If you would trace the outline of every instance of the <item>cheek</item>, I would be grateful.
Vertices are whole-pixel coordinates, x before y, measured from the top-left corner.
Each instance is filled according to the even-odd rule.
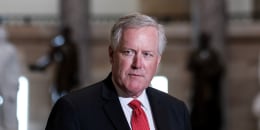
[[[148,68],[147,68],[149,72],[150,70],[150,74],[151,72],[152,74],[156,72],[157,68],[157,64],[150,64]]]
[[[120,61],[119,59],[118,65],[120,66],[118,66],[120,69],[125,71],[131,68],[131,61],[126,59],[121,59]]]
[[[158,59],[154,59],[153,61],[147,62],[147,66],[152,69],[156,69],[158,67],[159,63]]]
[[[159,63],[156,61],[157,62],[149,63],[147,65],[146,69],[149,73],[150,72],[151,75],[154,75],[157,71]]]
[[[128,70],[131,66],[131,60],[129,59],[123,58],[119,56],[117,57],[116,57],[113,64],[114,68],[115,69],[119,71],[124,71]]]

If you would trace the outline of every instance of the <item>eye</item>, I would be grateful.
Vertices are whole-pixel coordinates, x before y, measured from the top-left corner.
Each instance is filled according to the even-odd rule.
[[[143,56],[146,58],[150,58],[154,57],[154,54],[151,52],[143,52]]]
[[[128,56],[133,56],[134,55],[134,51],[129,49],[125,50],[123,50],[122,53],[123,55]]]

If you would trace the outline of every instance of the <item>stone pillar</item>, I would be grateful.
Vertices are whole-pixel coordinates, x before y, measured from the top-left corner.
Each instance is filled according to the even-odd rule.
[[[207,32],[211,37],[211,47],[217,51],[221,60],[225,67],[226,58],[225,60],[226,54],[226,50],[225,46],[226,42],[227,32],[226,27],[227,29],[227,13],[226,9],[225,0],[192,0],[191,5],[191,9],[193,29],[192,36],[192,44],[194,48],[198,48],[198,35],[202,32]],[[221,88],[222,95],[223,95],[221,100],[223,105],[223,119],[222,130],[226,129],[226,125],[227,121],[226,119],[227,103],[226,105],[227,97],[227,93],[226,95],[227,89],[225,84],[225,77],[224,79]]]
[[[225,56],[225,51],[226,33],[227,13],[226,11],[225,0],[199,0],[200,5],[199,15],[200,23],[200,31],[205,31],[209,33],[212,37],[212,47],[216,49],[220,54],[223,59]]]
[[[254,19],[257,19],[255,20],[260,19],[260,1],[258,0],[253,0],[253,7],[254,5],[253,10],[253,15]]]
[[[89,82],[90,80],[89,69],[90,71],[90,64],[88,63],[90,55],[89,42],[90,35],[89,18],[89,1],[87,0],[60,0],[60,12],[61,26],[67,26],[71,28],[74,41],[78,44],[79,55],[79,59],[80,81],[81,84],[85,84]]]
[[[191,15],[192,13],[191,19],[192,17],[193,30],[192,37],[193,45],[196,49],[198,43],[197,38],[199,33],[202,32],[207,32],[211,35],[212,39],[212,47],[215,48],[221,55],[223,59],[225,55],[226,30],[227,17],[227,15],[225,3],[225,0],[192,0],[191,3]]]
[[[201,0],[192,0],[190,4],[191,10],[190,9],[191,13],[191,17],[192,29],[191,40],[192,38],[191,42],[192,40],[192,47],[194,48],[198,48],[198,39],[200,31],[200,24],[201,26],[200,21],[201,21],[200,18],[200,5],[199,1]]]

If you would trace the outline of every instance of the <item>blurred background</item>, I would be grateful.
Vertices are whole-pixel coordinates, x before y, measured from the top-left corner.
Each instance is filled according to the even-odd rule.
[[[109,31],[115,20],[119,17],[128,13],[139,12],[150,15],[158,19],[165,27],[168,40],[168,44],[162,59],[160,67],[158,72],[158,76],[163,76],[167,83],[166,91],[170,94],[184,101],[191,110],[193,104],[191,98],[194,91],[193,84],[192,72],[187,69],[191,52],[199,48],[199,33],[206,32],[211,36],[210,46],[216,51],[225,71],[221,77],[220,86],[220,102],[223,114],[223,121],[221,129],[226,130],[259,130],[258,125],[259,109],[254,105],[259,102],[255,101],[260,88],[260,0],[152,0],[148,1],[144,0],[35,0],[9,0],[7,1],[0,1],[0,17],[2,25],[8,33],[8,40],[16,47],[21,70],[20,86],[18,98],[21,122],[23,126],[20,126],[20,130],[44,130],[49,113],[53,104],[51,96],[51,87],[55,79],[57,64],[51,64],[43,71],[34,71],[29,67],[40,59],[46,52],[50,52],[50,46],[53,46],[54,40],[61,32],[62,28],[68,27],[72,30],[70,36],[77,46],[78,57],[79,81],[78,86],[82,88],[106,77],[110,70],[107,49],[109,42]]]

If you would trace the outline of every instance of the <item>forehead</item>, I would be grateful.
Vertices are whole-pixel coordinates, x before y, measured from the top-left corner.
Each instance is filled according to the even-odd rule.
[[[152,27],[148,28],[142,28],[134,29],[132,28],[124,31],[122,38],[118,47],[117,47],[119,50],[124,49],[129,49],[138,51],[149,52],[159,53],[159,47],[158,36],[156,28]]]
[[[141,27],[138,26],[134,27],[127,27],[123,28],[122,32],[123,30],[123,33],[128,32],[134,31],[137,32],[145,31],[143,32],[150,32],[157,33],[157,28],[153,26],[139,26]]]
[[[124,29],[122,33],[121,42],[137,41],[144,42],[148,41],[151,42],[157,42],[158,40],[158,32],[156,28],[151,26],[145,26],[147,27],[132,28],[128,28]]]
[[[158,42],[159,44],[158,32],[156,28],[155,27],[147,26],[149,27],[133,28],[128,28],[124,30],[123,29],[122,36],[120,42],[121,46],[128,45],[140,45],[138,46],[145,45],[147,47],[152,47],[157,46]]]

